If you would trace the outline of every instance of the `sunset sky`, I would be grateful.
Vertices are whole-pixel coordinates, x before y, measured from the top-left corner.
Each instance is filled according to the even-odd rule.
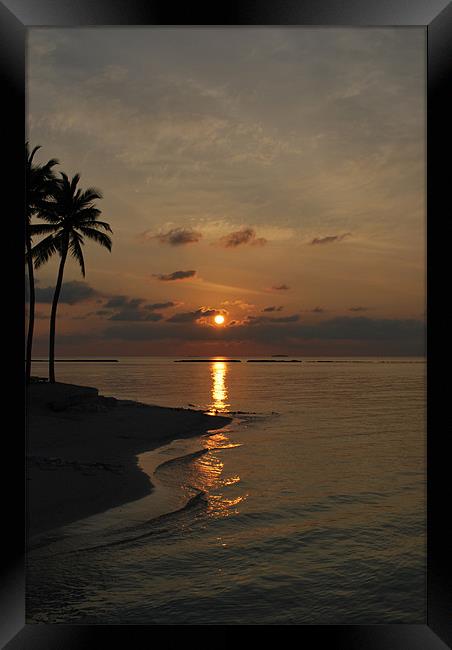
[[[81,172],[81,187],[95,186],[103,190],[102,217],[114,230],[112,254],[90,242],[85,245],[86,280],[72,260],[67,263],[57,327],[57,355],[219,354],[382,355],[423,355],[425,306],[425,31],[420,28],[123,28],[31,29],[29,35],[28,82],[28,135],[31,146],[43,145],[36,159],[59,158],[59,169],[70,175]],[[34,356],[47,354],[48,317],[57,268],[55,259],[37,272],[37,317]],[[213,317],[222,312],[225,324],[216,326]]]

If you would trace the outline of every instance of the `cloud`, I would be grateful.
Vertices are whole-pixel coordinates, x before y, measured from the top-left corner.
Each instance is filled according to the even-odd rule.
[[[109,320],[114,321],[157,321],[163,318],[161,314],[154,313],[152,310],[146,310],[145,306],[143,306],[144,300],[140,298],[131,298],[129,299],[123,296],[116,296],[109,300],[107,304],[116,306],[120,310],[110,316]]]
[[[191,217],[201,211],[230,214],[239,224],[255,218],[247,215],[249,204],[268,223],[281,211],[293,227],[298,229],[300,209],[310,229],[327,217],[333,233],[338,231],[332,220],[352,219],[364,214],[363,201],[370,221],[376,221],[370,205],[379,207],[378,227],[386,228],[389,220],[419,200],[422,184],[422,152],[423,95],[422,34],[413,30],[367,30],[365,36],[357,30],[314,30],[300,38],[289,30],[236,30],[234,37],[225,29],[174,29],[149,39],[133,30],[118,42],[113,29],[95,35],[86,30],[65,31],[64,39],[53,30],[38,30],[30,37],[32,45],[58,50],[52,57],[30,57],[31,128],[36,138],[53,134],[77,161],[89,141],[91,168],[105,174],[99,162],[109,156],[108,176],[114,190],[129,180],[121,166],[125,165],[137,187],[149,181],[154,210],[178,224],[184,213]],[[128,71],[122,85],[86,91],[86,80],[98,75],[104,61],[116,57]],[[130,205],[138,212],[144,198],[129,191]],[[173,188],[183,194],[182,206],[176,210]],[[303,191],[300,195],[300,176],[303,180]]]
[[[111,296],[104,306],[105,309],[111,309],[120,308],[126,306],[131,306],[131,302],[136,306],[143,302],[143,299],[131,299],[124,295],[114,295],[116,296]]]
[[[286,284],[279,284],[281,285],[276,285],[272,286],[272,289],[278,291],[286,291],[290,289],[290,287]]]
[[[318,306],[311,310],[311,313],[324,313],[325,311],[325,309]]]
[[[368,308],[366,307],[360,306],[356,306],[354,307],[350,307],[348,311],[355,312],[359,312],[368,311]]]
[[[72,305],[93,299],[99,295],[99,293],[85,282],[77,281],[71,281],[63,284],[62,287],[59,302],[62,303]],[[36,301],[38,303],[52,303],[55,287],[49,286],[44,288],[36,287],[35,291]]]
[[[348,232],[341,235],[328,236],[321,238],[314,238],[310,243],[315,245],[316,244],[327,244],[341,241],[345,238],[352,235]]]
[[[181,280],[193,277],[197,274],[195,270],[189,270],[185,271],[179,270],[181,271],[177,271],[167,274],[154,274],[154,277],[161,281],[172,281]]]
[[[162,315],[155,312],[145,312],[141,309],[137,308],[128,308],[126,307],[110,317],[109,320],[114,321],[151,321],[155,322],[163,319]]]
[[[248,316],[246,322],[253,325],[255,324],[270,323],[287,323],[296,322],[300,319],[298,314],[293,315],[280,317],[256,316]]]
[[[107,309],[113,309],[117,308],[122,307],[128,304],[129,300],[128,296],[122,295],[114,295],[116,296],[111,296],[108,301],[104,304],[104,308]]]
[[[162,243],[174,246],[179,246],[199,242],[203,235],[199,232],[189,228],[174,228],[165,233],[160,233],[156,235],[150,235],[150,230],[142,234],[142,238],[147,239],[156,239]]]
[[[270,306],[266,307],[261,311],[266,312],[275,312],[282,311],[283,307],[284,306]]]
[[[167,321],[156,323],[143,323],[116,325],[105,330],[101,335],[104,339],[117,339],[127,341],[176,340],[182,343],[191,341],[206,342],[213,340],[218,341],[219,335],[222,341],[242,343],[249,342],[270,345],[284,345],[289,349],[308,348],[311,341],[328,342],[331,350],[343,350],[342,344],[346,342],[349,349],[361,352],[365,350],[373,351],[379,354],[408,354],[413,355],[424,354],[425,346],[425,324],[418,320],[370,319],[363,317],[345,317],[326,320],[316,324],[307,324],[294,321],[284,323],[271,320],[251,323],[242,321],[226,328],[200,327],[194,316],[202,311],[191,312],[191,317],[179,315],[177,327]]]
[[[246,302],[239,299],[238,299],[230,301],[228,300],[222,301],[221,305],[232,308],[236,307],[240,309],[245,311],[246,310],[254,309],[255,305]]]
[[[102,316],[110,315],[109,320],[116,321],[151,321],[156,322],[163,319],[162,315],[154,312],[157,310],[170,308],[178,304],[171,301],[156,303],[145,303],[144,298],[132,298],[122,295],[117,295],[110,297],[104,305],[102,309],[95,312],[95,315]],[[116,311],[112,314],[115,309]]]
[[[202,318],[207,318],[215,315],[222,312],[221,311],[214,309],[202,307],[194,311],[175,314],[166,321],[172,323],[191,323],[196,321]]]
[[[424,120],[422,30],[304,30],[302,39],[297,30],[258,30],[198,29],[155,30],[150,40],[145,30],[131,30],[120,39],[112,30],[31,30],[31,43],[57,52],[30,58],[30,128],[33,141],[58,143],[57,155],[73,168],[90,149],[84,165],[97,184],[104,188],[119,216],[128,215],[118,235],[118,255],[123,251],[126,273],[147,260],[136,259],[130,235],[149,228],[164,234],[175,226],[192,226],[211,242],[250,224],[272,244],[253,252],[259,256],[273,246],[274,237],[266,228],[277,221],[294,230],[294,237],[277,247],[274,275],[288,278],[298,301],[302,297],[292,269],[300,242],[305,241],[307,251],[326,254],[343,251],[345,247],[309,247],[310,241],[350,230],[376,242],[386,237],[388,248],[375,251],[375,264],[381,264],[381,287],[387,276],[400,277],[400,289],[408,298],[398,313],[417,313],[412,303],[423,289],[413,290],[423,237],[421,213],[423,185],[422,126]],[[86,81],[102,72],[105,61],[121,63],[128,72],[117,86],[87,87]],[[342,281],[355,296],[371,277],[354,273],[360,262],[356,259],[344,261]],[[196,267],[197,263],[178,260],[154,263],[148,274],[160,269]],[[161,244],[157,241],[151,245],[156,254],[187,252],[187,247]],[[211,236],[201,221],[220,220],[231,220]],[[284,287],[267,293],[268,304],[293,294]],[[269,263],[263,258],[253,277],[264,277]],[[217,267],[216,280],[235,282]],[[394,299],[388,294],[384,308],[389,315]],[[399,257],[392,245],[406,246]],[[269,278],[260,285],[265,289],[275,282]],[[244,295],[217,291],[216,296]],[[226,248],[223,255],[243,254]],[[105,76],[118,78],[117,71],[109,71]],[[119,289],[133,294],[133,285]],[[212,300],[207,294],[200,302]]]
[[[300,326],[299,335],[305,338],[317,339],[372,340],[402,340],[406,338],[422,338],[424,333],[424,326],[422,322],[411,319],[372,319],[365,317],[353,317],[339,317],[311,325],[305,324]]]
[[[233,232],[221,238],[218,243],[225,248],[235,248],[241,245],[245,245],[247,244],[257,246],[263,246],[268,242],[264,237],[257,238],[254,229],[250,228],[243,228],[243,229]]]
[[[167,301],[169,302],[147,304],[143,307],[146,309],[152,311],[159,309],[166,309],[177,305],[177,303],[171,301]]]

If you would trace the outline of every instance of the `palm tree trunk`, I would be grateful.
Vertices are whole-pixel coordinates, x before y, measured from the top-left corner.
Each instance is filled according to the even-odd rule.
[[[26,383],[30,383],[31,371],[31,365],[32,349],[34,325],[35,307],[35,298],[34,275],[33,263],[31,255],[31,242],[29,237],[27,236],[26,240],[28,276],[29,278],[29,303],[28,326],[26,349]]]
[[[54,366],[55,346],[55,340],[56,318],[58,302],[60,294],[64,271],[64,267],[68,250],[68,241],[66,241],[63,247],[58,273],[57,280],[52,305],[50,321],[49,344],[49,383],[55,383],[55,370]]]

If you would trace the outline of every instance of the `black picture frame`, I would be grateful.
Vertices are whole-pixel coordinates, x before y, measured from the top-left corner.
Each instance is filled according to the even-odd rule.
[[[445,315],[450,239],[450,202],[451,164],[446,158],[451,149],[450,131],[452,64],[452,4],[447,0],[289,0],[279,3],[269,0],[236,0],[203,7],[190,4],[177,8],[159,1],[121,0],[5,0],[0,3],[0,59],[3,118],[3,160],[7,162],[2,177],[2,213],[9,219],[7,248],[13,252],[13,258],[4,275],[9,289],[6,341],[17,341],[17,345],[8,344],[7,395],[20,395],[17,414],[23,409],[25,392],[23,372],[24,309],[23,302],[23,257],[16,252],[23,250],[24,163],[25,115],[25,53],[27,29],[34,26],[166,25],[239,25],[394,26],[423,26],[427,32],[427,300],[428,317],[427,338],[427,595],[427,624],[420,625],[297,626],[297,640],[302,646],[310,637],[317,647],[328,645],[346,650],[433,650],[452,647],[452,621],[450,520],[449,457],[447,453],[448,403],[448,377],[440,381],[442,370],[448,368],[451,355],[447,345],[451,322]],[[3,489],[3,519],[8,522],[8,534],[3,534],[2,571],[0,585],[0,643],[9,650],[93,648],[108,643],[111,636],[121,646],[136,647],[144,641],[151,644],[154,640],[147,631],[148,626],[113,626],[25,625],[25,538],[24,421],[19,415],[11,419],[3,437],[3,466],[11,464],[13,471]],[[223,641],[232,633],[225,627]]]

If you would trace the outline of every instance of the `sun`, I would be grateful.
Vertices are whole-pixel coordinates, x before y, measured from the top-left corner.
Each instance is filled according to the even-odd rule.
[[[218,325],[220,325],[224,324],[225,320],[224,316],[220,314],[216,314],[214,318],[214,322]]]

